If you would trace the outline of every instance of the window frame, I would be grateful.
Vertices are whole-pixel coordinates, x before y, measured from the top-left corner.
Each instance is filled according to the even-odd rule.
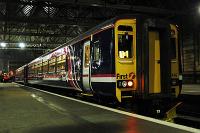
[[[84,68],[89,68],[90,65],[90,54],[92,54],[90,53],[91,46],[90,46],[92,44],[84,46],[85,51],[84,51]],[[84,44],[88,42],[91,43],[90,40],[88,40],[84,42]],[[86,57],[88,57],[88,59],[86,60]],[[89,48],[86,48],[89,47]],[[88,49],[89,49],[89,50]],[[88,54],[87,54],[88,53]],[[87,61],[87,62],[86,62]]]
[[[136,38],[133,33],[133,31],[118,31],[117,37],[116,37],[118,41],[116,42],[118,42],[117,46],[118,50],[117,48],[117,54],[118,58],[123,60],[124,59],[133,59],[134,57],[134,44],[135,40],[134,39]],[[127,34],[132,36],[132,40],[131,47],[132,45],[131,50],[131,57],[129,58],[120,58],[119,53],[119,37],[118,39],[119,35],[125,35],[126,34],[129,33]],[[133,30],[135,28],[131,26]],[[118,27],[121,26],[120,24]]]

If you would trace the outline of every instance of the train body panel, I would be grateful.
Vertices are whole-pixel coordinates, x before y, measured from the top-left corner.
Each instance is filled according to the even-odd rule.
[[[96,92],[99,95],[105,95],[115,97],[115,84],[116,80],[115,73],[115,65],[114,60],[115,62],[114,53],[115,52],[114,49],[115,48],[114,41],[114,29],[113,24],[111,24],[107,26],[102,28],[103,29],[102,31],[92,35],[91,56],[91,87],[95,93]]]
[[[180,57],[180,46],[178,44],[178,31],[176,26],[171,24],[170,26],[171,28],[171,39],[170,37],[171,45],[171,86],[172,92],[174,92],[176,96],[177,97],[180,93],[182,86],[182,82],[181,67],[180,62],[181,64]]]
[[[26,67],[22,67],[17,70],[19,79],[31,84],[42,84],[61,87],[63,88],[75,90],[87,94],[92,95],[107,96],[115,98],[118,102],[122,102],[127,99],[139,99],[158,98],[156,97],[165,98],[163,97],[173,98],[177,97],[180,92],[179,72],[180,70],[178,66],[180,64],[178,46],[178,31],[174,26],[163,20],[135,15],[137,16],[128,16],[115,18],[104,23],[96,27],[63,45],[46,54],[41,56],[29,63]],[[171,59],[171,53],[174,49],[176,53],[176,59]],[[175,49],[171,46],[172,40],[175,40]],[[171,36],[171,31],[172,30],[176,33]]]

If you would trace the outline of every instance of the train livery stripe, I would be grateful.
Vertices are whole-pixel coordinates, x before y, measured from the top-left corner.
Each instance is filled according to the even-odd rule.
[[[58,81],[62,79],[60,78],[43,78],[43,80],[51,80]]]
[[[91,82],[116,82],[116,77],[109,77],[97,76],[93,76],[95,77],[91,77]],[[59,81],[62,79],[58,78],[43,78],[43,80],[50,80],[55,81]],[[85,77],[84,75],[83,77]]]
[[[93,74],[95,75],[91,75],[91,82],[116,82],[116,79],[115,74]]]
[[[116,77],[91,77],[91,82],[116,82]]]
[[[115,74],[94,74],[96,75],[91,75],[91,77],[103,77],[101,78],[108,77],[115,77]],[[87,73],[86,75],[82,75],[82,77],[88,77],[89,75]]]
[[[82,77],[88,77],[90,75],[86,74],[88,75],[82,75]]]
[[[91,77],[115,77],[115,74],[94,74],[96,75],[91,75]]]

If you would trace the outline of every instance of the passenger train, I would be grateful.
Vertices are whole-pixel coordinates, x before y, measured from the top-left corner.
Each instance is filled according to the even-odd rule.
[[[133,100],[170,99],[177,98],[181,90],[181,79],[182,81],[181,68],[180,47],[178,39],[178,26],[169,23],[168,21],[157,18],[139,15],[126,15],[124,16],[116,17],[101,24],[93,28],[87,32],[43,55],[16,70],[16,81],[28,84],[36,84],[59,87],[74,91],[79,93],[96,97],[110,97],[119,102],[120,103],[128,100],[135,101]]]

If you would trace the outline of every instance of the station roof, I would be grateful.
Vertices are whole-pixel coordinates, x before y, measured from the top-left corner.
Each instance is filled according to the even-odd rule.
[[[160,0],[94,0],[72,0],[68,1],[64,0],[0,0],[0,43],[2,42],[6,43],[6,48],[0,47],[1,52],[0,53],[0,60],[4,60],[5,63],[8,59],[12,65],[12,61],[19,63],[16,65],[21,65],[56,47],[66,42],[104,21],[114,17],[118,15],[124,14],[139,13],[147,14],[156,16],[166,18],[177,23],[181,25],[187,23],[188,26],[193,22],[195,26],[199,26],[199,23],[193,21],[196,15],[198,15],[198,10],[199,0],[166,0],[168,1]],[[18,45],[21,41],[26,44],[26,47],[22,52]],[[23,62],[17,58],[24,58]],[[190,19],[191,21],[185,22]],[[20,55],[17,57],[14,55]],[[189,17],[193,17],[192,19]]]

